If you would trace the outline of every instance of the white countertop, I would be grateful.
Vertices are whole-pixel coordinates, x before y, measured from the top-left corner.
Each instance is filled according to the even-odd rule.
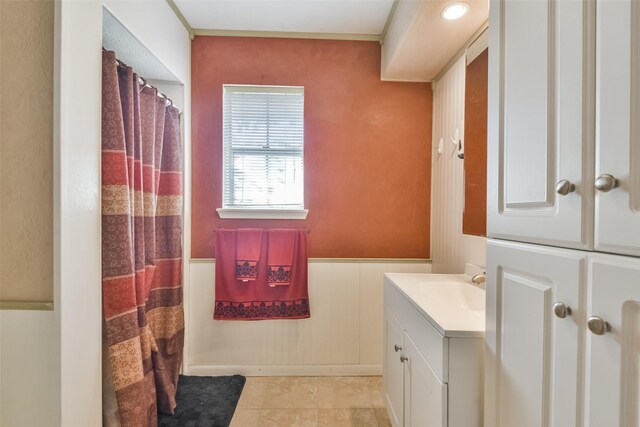
[[[463,274],[424,274],[402,273],[385,273],[385,280],[391,284],[445,337],[483,337],[485,332],[485,291],[470,282],[470,277]]]

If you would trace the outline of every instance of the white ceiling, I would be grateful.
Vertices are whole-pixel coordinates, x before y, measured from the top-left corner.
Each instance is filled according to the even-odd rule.
[[[441,17],[441,11],[456,0],[444,0],[414,1],[400,0],[391,24],[386,34],[382,51],[382,80],[419,81],[425,82],[434,79],[454,56],[487,20],[489,4],[487,0],[465,0],[469,7],[469,12],[458,20],[448,21]]]
[[[356,34],[378,35],[382,33],[394,0],[175,0],[176,4],[192,28],[214,30],[265,31],[290,32]]]

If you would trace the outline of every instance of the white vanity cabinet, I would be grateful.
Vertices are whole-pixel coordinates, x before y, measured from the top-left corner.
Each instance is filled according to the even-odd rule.
[[[429,364],[407,333],[405,332],[402,358],[405,370],[404,381],[404,393],[405,411],[404,426],[447,427],[447,384],[443,384],[431,368]]]
[[[636,0],[556,1],[551,0],[529,1],[492,0],[490,10],[488,165],[488,237],[572,248],[640,256],[640,7]]]
[[[391,423],[395,427],[404,425],[404,366],[402,362],[398,360],[402,353],[399,353],[402,349],[404,345],[404,330],[402,326],[385,304],[383,317],[384,325],[383,341],[384,343],[383,366],[384,396],[385,404]]]
[[[384,392],[385,402],[391,422],[394,427],[403,426],[446,427],[446,387],[432,370],[429,364],[388,307],[385,307],[384,321],[385,325],[385,331],[384,340],[385,344],[384,371]]]
[[[411,298],[411,290],[403,285],[404,277],[417,275],[387,274],[384,280],[384,340],[383,365],[384,401],[393,427],[473,427],[482,425],[483,414],[483,348],[484,322],[480,322],[482,330],[466,331],[443,330],[440,325],[434,325],[425,314],[419,303]],[[446,276],[442,275],[421,275],[426,276]]]

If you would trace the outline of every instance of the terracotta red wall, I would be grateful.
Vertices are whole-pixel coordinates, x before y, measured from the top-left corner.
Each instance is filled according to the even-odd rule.
[[[192,195],[192,258],[214,258],[215,229],[222,227],[310,227],[309,246],[311,257],[354,257],[425,258],[429,256],[429,224],[432,93],[428,84],[380,82],[380,45],[376,42],[220,37],[197,37],[192,44],[192,152],[193,156]],[[305,207],[310,210],[306,220],[220,220],[216,211],[222,204],[222,84],[301,85],[305,87]]]
[[[487,183],[487,125],[488,103],[488,48],[467,66],[465,76],[465,121],[464,125],[465,145],[464,149],[465,185],[465,200],[463,216],[463,234],[486,236],[486,205]]]

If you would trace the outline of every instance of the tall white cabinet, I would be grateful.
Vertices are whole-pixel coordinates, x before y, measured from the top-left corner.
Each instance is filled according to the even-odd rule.
[[[589,90],[593,83],[593,38],[590,31],[593,26],[593,8],[591,2],[542,0],[530,1],[510,1],[496,0],[491,3],[490,12],[488,150],[488,198],[487,225],[490,235],[497,238],[584,249],[590,249],[593,244],[592,222],[593,214],[593,91]],[[563,196],[557,193],[556,186],[563,186]]]
[[[586,253],[570,250],[498,241],[488,242],[487,271],[489,282],[487,288],[487,352],[485,356],[487,371],[485,378],[485,426],[522,427],[563,427],[576,426],[578,406],[577,390],[579,386],[579,344],[582,332],[579,318],[584,285],[581,272],[586,269]],[[563,304],[572,313],[562,319],[554,314],[554,304]]]
[[[492,0],[490,10],[488,182],[487,312],[485,394],[485,425],[494,427],[640,426],[640,0],[536,1]]]
[[[585,309],[588,319],[588,328],[598,327],[602,322],[606,322],[607,330],[602,336],[591,332],[586,335],[585,367],[586,372],[585,383],[584,425],[589,427],[610,426],[626,426],[635,427],[640,426],[640,260],[601,254],[595,254],[589,257],[589,263]]]
[[[596,181],[601,190],[596,192],[595,203],[595,250],[600,251],[640,256],[640,3],[636,0],[597,1],[596,64],[596,139],[595,171],[600,180]],[[608,189],[614,183],[616,188]]]

